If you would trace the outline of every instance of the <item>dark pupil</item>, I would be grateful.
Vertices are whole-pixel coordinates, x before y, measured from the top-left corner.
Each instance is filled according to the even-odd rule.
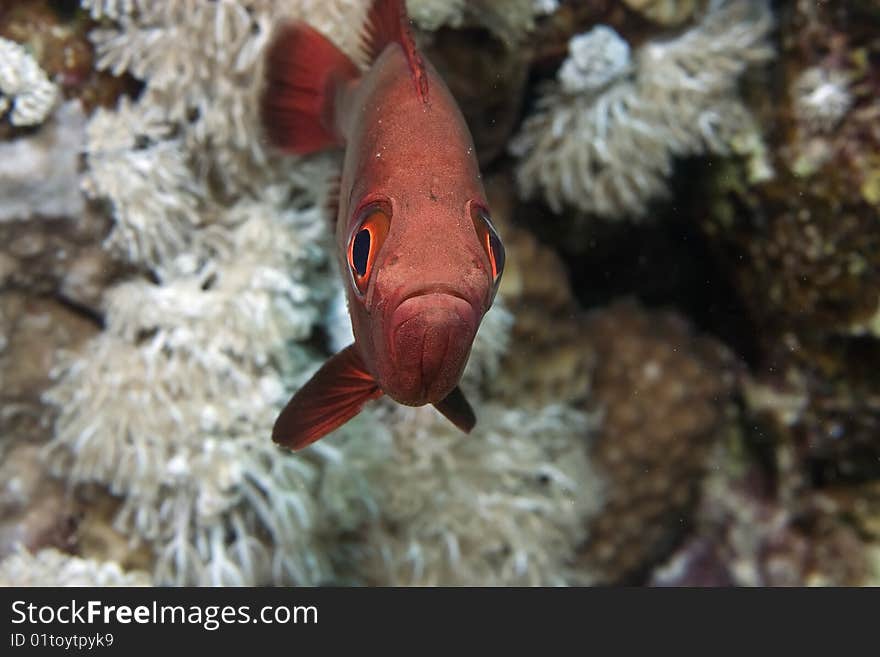
[[[505,263],[505,250],[497,234],[492,230],[489,231],[491,249],[494,256],[496,268],[499,276],[503,271]]]
[[[359,276],[364,276],[366,272],[371,240],[370,233],[367,229],[362,229],[356,234],[352,250],[352,263]]]

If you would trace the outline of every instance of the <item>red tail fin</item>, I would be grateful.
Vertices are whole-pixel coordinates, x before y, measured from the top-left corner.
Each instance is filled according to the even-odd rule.
[[[287,447],[297,450],[309,445],[340,426],[359,413],[366,402],[379,397],[383,394],[376,382],[366,370],[362,360],[354,345],[350,345],[327,361],[315,374],[291,399],[276,420],[272,435],[273,441]]]
[[[324,36],[303,22],[295,22],[280,29],[268,50],[266,85],[263,93],[261,110],[264,129],[271,143],[288,152],[306,154],[341,144],[334,126],[334,97],[338,85],[359,75],[359,71],[352,61]]]
[[[423,102],[427,102],[428,90],[428,80],[423,61],[419,54],[410,28],[404,0],[374,0],[366,20],[363,36],[364,40],[362,46],[368,61],[372,62],[378,57],[389,43],[398,43],[403,48],[419,95]]]

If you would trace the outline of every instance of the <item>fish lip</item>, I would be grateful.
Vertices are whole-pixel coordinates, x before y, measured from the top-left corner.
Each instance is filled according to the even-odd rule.
[[[407,324],[423,314],[425,308],[439,304],[459,317],[469,337],[466,352],[469,353],[480,318],[477,308],[462,292],[450,285],[440,284],[432,284],[421,287],[402,296],[388,317],[385,346],[391,363],[396,368],[400,367],[400,354],[395,347],[399,331]],[[419,390],[413,387],[384,386],[385,393],[401,403],[417,406],[438,401],[450,391],[444,389],[442,395],[436,392],[437,385],[436,381],[427,382],[424,370],[424,356],[422,353],[419,365]],[[426,297],[423,309],[403,310],[411,300],[416,303]],[[450,352],[450,344],[447,342],[445,353]],[[404,319],[398,316],[399,312],[404,312]],[[444,303],[439,297],[447,297]],[[460,329],[457,335],[464,335]],[[435,301],[429,297],[438,297]]]
[[[480,312],[477,306],[459,290],[454,286],[446,284],[433,284],[421,287],[401,297],[399,301],[392,306],[393,309],[389,316],[393,318],[401,307],[407,302],[416,298],[434,295],[442,295],[454,298],[465,303],[470,311],[470,315],[466,319],[470,322],[478,322],[480,317]]]
[[[395,305],[395,309],[408,300],[419,296],[423,296],[433,294],[443,294],[461,299],[473,307],[472,301],[466,297],[463,293],[453,286],[445,284],[433,284],[419,288],[414,291],[407,294],[400,299]]]

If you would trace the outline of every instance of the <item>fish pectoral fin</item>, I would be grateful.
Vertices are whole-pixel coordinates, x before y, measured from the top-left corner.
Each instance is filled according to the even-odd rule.
[[[457,427],[466,433],[470,433],[476,422],[474,411],[462,392],[458,385],[442,400],[434,404],[435,408],[448,419]]]
[[[316,441],[342,425],[360,412],[365,402],[379,397],[383,394],[374,378],[368,373],[361,357],[353,344],[329,359],[291,398],[275,422],[272,434],[273,441],[283,446],[296,450],[300,449]]]

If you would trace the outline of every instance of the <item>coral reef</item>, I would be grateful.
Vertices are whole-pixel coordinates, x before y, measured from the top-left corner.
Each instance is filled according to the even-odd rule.
[[[665,25],[677,25],[689,19],[705,4],[705,0],[624,0],[624,4],[653,21]]]
[[[58,89],[49,79],[33,58],[18,44],[0,36],[0,111],[0,115],[9,111],[9,121],[15,126],[32,126],[43,122],[52,109],[58,97]]]
[[[66,100],[78,99],[87,113],[97,106],[113,106],[120,93],[135,93],[138,85],[128,76],[113,76],[95,69],[93,49],[87,35],[95,25],[83,12],[75,10],[71,2],[59,2],[55,0],[5,0],[0,11],[0,37],[16,42],[27,51],[57,88],[59,96]],[[0,122],[0,139],[4,132],[3,122]]]
[[[7,133],[8,141],[0,141],[0,242],[4,243],[0,256],[0,388],[0,426],[3,488],[0,494],[0,558],[7,556],[19,545],[32,552],[51,545],[63,550],[76,549],[79,508],[62,483],[51,476],[43,450],[52,433],[55,412],[41,401],[41,394],[50,383],[52,370],[64,360],[64,353],[74,352],[99,330],[91,316],[74,308],[97,309],[103,288],[119,269],[99,246],[108,225],[106,217],[86,209],[80,190],[79,163],[86,118],[78,99],[63,104],[37,129]],[[9,58],[3,66],[20,65],[17,75],[25,77],[32,64]],[[3,20],[3,30],[16,32],[15,25]],[[35,562],[35,573],[43,566]]]
[[[559,405],[546,406],[537,411],[505,408],[494,402],[479,405],[479,424],[470,436],[463,435],[429,408],[407,410],[394,424],[395,431],[392,455],[373,484],[381,511],[380,522],[367,527],[363,543],[352,550],[352,565],[372,583],[399,585],[558,585],[570,581],[565,565],[573,559],[575,545],[584,537],[585,520],[600,506],[600,489],[588,463],[582,439],[589,434],[591,423],[587,415]]]
[[[506,44],[513,46],[534,28],[536,17],[554,12],[559,4],[553,0],[408,0],[407,8],[412,20],[423,30],[433,31],[443,26],[460,27],[467,25],[477,25],[485,28]]]
[[[127,69],[145,81],[144,93],[135,101],[123,100],[114,111],[98,109],[88,124],[86,189],[91,198],[108,201],[115,222],[106,246],[130,264],[150,270],[153,281],[133,277],[106,290],[101,309],[106,330],[60,370],[58,382],[46,396],[59,408],[52,458],[56,471],[74,483],[104,483],[122,500],[113,525],[152,544],[155,553],[154,578],[158,583],[319,583],[335,579],[328,541],[376,513],[379,486],[367,474],[385,458],[391,441],[369,412],[304,457],[283,454],[267,441],[271,423],[290,386],[300,384],[319,362],[304,343],[316,330],[334,323],[321,317],[331,295],[323,224],[312,182],[330,174],[330,163],[281,163],[262,151],[253,116],[240,119],[248,133],[229,122],[252,111],[255,84],[228,87],[234,72],[254,67],[274,16],[269,5],[254,4],[247,27],[231,2],[190,15],[152,9],[128,15],[123,6],[90,4],[94,16],[113,15],[120,27],[96,32],[99,65]],[[207,92],[228,95],[228,106],[190,121],[186,95],[175,85],[187,83],[186,76],[170,76],[178,61],[161,40],[140,41],[146,28],[165,24],[169,37],[185,29],[220,39],[213,31],[223,18],[253,44],[239,44],[237,70],[230,72],[231,50],[210,51],[211,72],[191,71],[187,93],[199,102]],[[470,369],[483,373],[490,370],[510,320],[498,309],[484,323],[495,339],[477,341]],[[306,16],[318,26],[343,18],[339,9],[327,6]],[[223,162],[234,161],[243,168],[219,172]],[[355,439],[362,433],[372,434],[365,444]]]
[[[454,95],[471,130],[480,164],[484,167],[504,153],[519,119],[532,56],[532,36],[537,24],[535,19],[557,11],[558,3],[554,0],[410,0],[407,5],[414,24],[421,29],[418,35],[421,47]]]
[[[79,189],[79,177],[78,164],[84,132],[85,117],[78,103],[74,101],[66,104],[55,114],[50,125],[35,135],[0,143],[0,192],[5,200],[0,210],[0,222],[37,216],[78,216],[83,210],[84,204]]]
[[[573,37],[569,43],[569,56],[563,63],[558,72],[558,77],[561,88],[566,94],[575,94],[599,90],[614,80],[626,74],[631,66],[630,46],[610,27],[599,25],[589,32]]]
[[[379,403],[381,423],[392,428],[388,459],[371,469],[368,479],[378,512],[376,517],[362,526],[354,538],[333,549],[343,580],[382,585],[557,585],[572,582],[570,568],[576,546],[584,539],[586,521],[601,508],[601,482],[587,462],[585,447],[595,424],[591,415],[555,401],[547,390],[534,390],[524,378],[527,367],[510,372],[509,354],[522,354],[529,340],[515,329],[517,322],[506,308],[521,302],[515,295],[510,303],[504,288],[480,327],[462,383],[478,415],[477,425],[470,435],[462,434],[430,407],[415,409]],[[512,378],[520,389],[535,392],[524,409],[522,394],[513,405],[506,403]]]
[[[97,312],[103,289],[123,268],[99,246],[109,227],[108,219],[93,208],[87,208],[80,190],[79,153],[84,139],[85,119],[78,101],[70,101],[60,107],[51,119],[34,135],[22,136],[0,144],[0,223],[0,289],[13,288],[41,294],[59,293],[64,299]]]
[[[60,350],[75,350],[98,331],[94,324],[54,300],[32,297],[22,291],[0,291],[0,438],[0,530],[0,560],[20,544],[33,551],[49,545],[68,550],[74,541],[76,506],[65,493],[63,484],[51,478],[42,449],[52,433],[53,414],[41,403],[40,395],[50,381],[50,372],[62,359]]]
[[[794,109],[798,119],[809,131],[828,132],[835,128],[851,107],[853,99],[849,89],[849,81],[845,72],[839,70],[822,68],[817,66],[803,71],[794,83],[792,89],[794,101]]]
[[[504,42],[513,46],[518,43],[535,28],[535,17],[544,14],[555,8],[545,0],[469,0],[467,7],[468,12],[474,21],[484,26]]]
[[[124,262],[149,274],[117,283],[103,293],[100,309],[106,329],[58,369],[58,381],[45,397],[59,409],[51,461],[56,472],[74,484],[103,484],[122,499],[112,525],[153,547],[153,579],[160,583],[236,584],[281,583],[313,584],[334,578],[319,534],[342,531],[370,511],[370,496],[362,488],[358,466],[382,455],[381,431],[365,448],[342,435],[304,458],[283,454],[268,441],[271,423],[290,386],[298,385],[319,362],[305,344],[317,327],[330,293],[327,260],[322,247],[327,233],[314,196],[304,191],[331,171],[327,163],[280,163],[263,150],[255,110],[261,49],[282,13],[297,12],[353,49],[358,35],[341,28],[353,3],[291,4],[226,2],[207,4],[84,2],[95,18],[107,18],[93,34],[97,66],[140,78],[145,86],[137,100],[123,99],[114,110],[98,109],[87,125],[85,192],[108,205],[114,222],[105,246]],[[351,431],[370,425],[369,412]],[[327,480],[345,484],[325,488]]]
[[[760,411],[774,417],[819,485],[861,481],[878,475],[877,427],[880,422],[876,374],[880,360],[875,326],[880,300],[880,231],[877,224],[878,197],[872,192],[877,169],[876,152],[880,144],[878,86],[872,63],[880,55],[875,38],[878,20],[855,5],[838,11],[828,6],[798,1],[780,15],[782,39],[779,84],[764,90],[758,117],[773,137],[768,147],[776,177],[755,185],[740,162],[726,162],[709,176],[707,205],[701,225],[745,304],[762,352],[756,372],[759,387],[801,401],[794,416],[782,406],[766,403]]]
[[[651,200],[664,195],[673,159],[708,152],[727,153],[735,137],[756,130],[749,113],[737,95],[736,82],[747,66],[767,61],[773,53],[766,38],[773,21],[766,3],[759,1],[715,2],[695,27],[672,39],[654,39],[641,46],[630,59],[628,47],[607,27],[597,28],[570,41],[570,57],[559,71],[560,80],[544,88],[535,113],[525,122],[519,135],[511,143],[511,152],[521,160],[517,173],[518,185],[527,197],[540,191],[557,213],[567,204],[606,219],[643,216]]]
[[[496,222],[505,238],[510,263],[500,290],[515,319],[510,348],[501,361],[502,374],[492,389],[510,403],[532,409],[552,399],[589,411],[596,417],[596,428],[586,442],[594,484],[602,490],[603,502],[587,520],[587,534],[569,574],[569,582],[592,583],[636,582],[685,536],[712,449],[732,421],[732,397],[737,366],[723,345],[708,337],[695,337],[693,329],[674,314],[647,311],[632,303],[616,304],[585,317],[573,297],[562,261],[548,247],[540,245],[528,232],[511,223],[512,205],[509,182],[502,177],[489,179],[487,186]]]
[[[47,469],[42,460],[41,445],[19,439],[10,444],[10,434],[4,433],[4,443],[0,465],[0,476],[4,486],[0,492],[0,560],[13,553],[19,545],[29,550],[37,550],[50,546],[69,551],[75,542],[75,507],[65,493],[63,484],[50,477]]]
[[[529,231],[513,223],[513,200],[510,195],[511,182],[508,176],[496,176],[487,180],[487,191],[493,212],[493,220],[503,235],[508,258],[499,293],[515,319],[510,332],[511,347],[503,354],[499,368],[500,375],[492,383],[493,396],[512,406],[531,408],[553,403],[582,403],[588,398],[595,354],[581,326],[581,312],[573,296],[563,261],[549,248],[539,243]]]
[[[417,26],[424,30],[433,31],[445,25],[458,28],[463,23],[466,4],[466,0],[407,0],[407,12]]]
[[[507,266],[495,306],[484,318],[461,384],[479,419],[471,435],[460,434],[432,408],[411,409],[380,398],[331,436],[293,455],[270,443],[271,422],[292,391],[353,337],[323,209],[340,161],[336,154],[284,159],[267,148],[256,116],[264,47],[280,22],[295,17],[313,24],[361,64],[363,0],[80,0],[8,0],[0,9],[0,487],[0,583],[39,585],[539,585],[604,584],[703,585],[860,585],[880,582],[880,446],[880,315],[878,19],[876,3],[745,0],[632,0],[582,3],[551,0],[408,0],[419,43],[455,94],[474,135],[495,224],[507,248]]]
[[[640,570],[666,556],[687,529],[690,512],[695,503],[712,445],[721,435],[734,382],[730,353],[712,339],[694,337],[689,327],[679,318],[670,314],[648,312],[631,303],[620,303],[591,315],[584,328],[588,341],[597,352],[590,402],[603,418],[590,450],[590,462],[606,481],[604,506],[589,527],[589,537],[578,557],[580,574],[588,583],[626,583],[643,574]]]
[[[229,210],[241,214],[243,221],[231,236],[228,255],[159,285],[137,280],[120,283],[105,293],[105,331],[68,365],[48,397],[61,409],[54,444],[58,468],[75,482],[106,482],[114,493],[125,497],[116,523],[157,544],[157,580],[166,582],[235,583],[283,581],[286,576],[300,583],[312,583],[328,577],[306,541],[317,522],[314,496],[319,472],[316,465],[281,453],[267,439],[270,423],[286,395],[281,373],[312,366],[306,350],[289,345],[286,341],[307,338],[317,317],[314,296],[322,287],[292,278],[291,273],[308,266],[308,246],[295,247],[323,230],[316,213],[288,212],[265,199],[261,205],[247,200]],[[114,411],[105,410],[109,399]]]
[[[150,582],[147,573],[135,571],[125,572],[115,563],[105,563],[71,556],[54,549],[49,548],[32,553],[23,550],[12,555],[0,562],[0,585],[7,586],[50,587],[66,586],[71,587],[149,586]]]
[[[697,535],[684,544],[668,562],[655,570],[651,578],[653,585],[798,586],[842,586],[867,584],[872,574],[868,547],[829,497],[803,489],[789,499],[771,484],[735,442],[717,446],[697,514]]]

